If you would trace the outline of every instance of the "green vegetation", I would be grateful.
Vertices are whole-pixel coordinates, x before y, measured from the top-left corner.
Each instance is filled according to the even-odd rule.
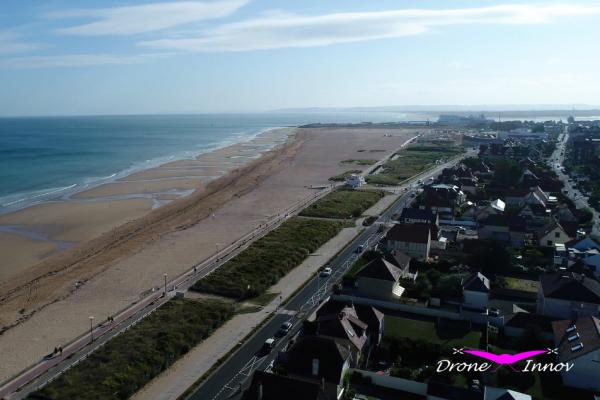
[[[30,399],[124,399],[128,398],[153,378],[166,369],[193,347],[205,339],[233,315],[234,311],[231,304],[216,300],[195,301],[191,300],[178,299],[170,301],[127,331],[119,335],[100,348],[83,361],[40,390],[29,396]]]
[[[366,166],[375,164],[377,161],[378,160],[370,159],[350,159],[342,161],[342,163],[351,163],[363,166]]]
[[[334,191],[305,209],[300,214],[301,216],[325,218],[336,218],[341,219],[358,217],[367,209],[373,205],[384,196],[384,192],[380,190],[355,190],[343,188]]]
[[[470,331],[467,326],[447,326],[437,329],[434,323],[431,322],[397,317],[387,316],[385,318],[384,338],[406,338],[416,340],[422,340],[430,343],[442,345],[450,347],[461,347],[478,348],[482,334],[478,331]]]
[[[340,174],[333,176],[328,179],[331,181],[345,181],[350,175],[355,174],[359,174],[363,171],[359,170],[349,170]]]
[[[240,300],[258,297],[304,260],[309,254],[317,249],[337,234],[346,225],[336,221],[318,220],[298,218],[294,218],[289,220],[276,229],[250,245],[248,248],[209,275],[192,286],[192,290],[216,294]]]
[[[366,178],[367,182],[371,184],[386,185],[397,185],[409,178],[428,169],[432,166],[439,160],[446,160],[458,154],[462,153],[462,148],[455,146],[426,144],[410,147],[397,154],[400,156],[397,159],[389,161],[382,165],[383,170],[377,174],[371,175]]]
[[[506,282],[506,287],[510,289],[518,290],[537,293],[539,286],[539,282],[537,281],[523,279],[508,277],[504,277],[504,281]]]

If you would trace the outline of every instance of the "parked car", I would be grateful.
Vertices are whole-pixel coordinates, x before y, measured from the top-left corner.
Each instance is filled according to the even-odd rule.
[[[359,245],[356,250],[356,253],[359,254],[363,252],[364,251],[364,247],[363,245]]]
[[[330,267],[326,267],[320,272],[320,276],[323,277],[329,277],[332,273],[332,269]]]

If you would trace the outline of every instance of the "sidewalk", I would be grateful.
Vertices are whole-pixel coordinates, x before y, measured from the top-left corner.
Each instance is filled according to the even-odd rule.
[[[277,309],[279,302],[278,296],[258,312],[237,315],[216,331],[208,338],[189,352],[168,369],[149,383],[130,399],[135,400],[155,399],[160,400],[173,400],[177,398],[201,376],[211,369],[215,362],[226,354],[258,325]],[[339,251],[343,249],[360,231],[363,227],[358,226],[344,229],[337,235],[312,254],[302,263],[284,277],[268,291],[275,293],[280,293],[283,299],[287,299],[299,288],[321,267]]]

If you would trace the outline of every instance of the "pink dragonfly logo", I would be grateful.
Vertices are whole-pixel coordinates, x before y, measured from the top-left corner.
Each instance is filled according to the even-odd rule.
[[[556,354],[556,349],[539,350],[535,350],[518,353],[513,355],[507,354],[499,354],[499,355],[484,351],[464,349],[454,349],[454,354],[468,354],[491,361],[498,365],[498,368],[491,372],[496,372],[501,366],[507,366],[515,372],[520,372],[513,367],[512,365],[520,361],[535,357],[536,356],[542,354]]]

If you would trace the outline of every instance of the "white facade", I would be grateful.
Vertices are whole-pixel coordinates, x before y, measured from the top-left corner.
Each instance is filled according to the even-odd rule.
[[[571,239],[565,231],[561,227],[557,225],[553,229],[546,233],[538,239],[538,244],[541,246],[546,246],[550,247],[561,243],[563,244],[567,242]]]
[[[489,293],[486,293],[478,291],[465,290],[463,291],[464,301],[463,306],[476,309],[487,309],[489,302]]]
[[[392,251],[394,250],[403,252],[409,256],[416,259],[420,261],[425,261],[428,259],[431,246],[431,242],[430,237],[426,243],[419,243],[402,241],[390,240],[387,241],[387,246],[388,250]]]

